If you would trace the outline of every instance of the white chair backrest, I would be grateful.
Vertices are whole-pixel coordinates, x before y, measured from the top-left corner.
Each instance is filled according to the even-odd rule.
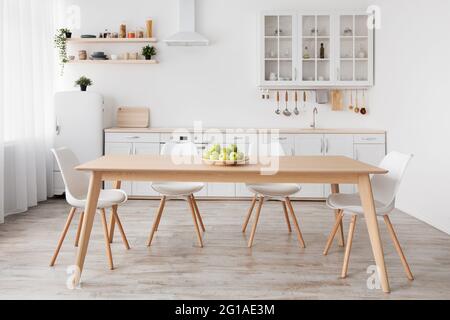
[[[75,166],[79,165],[79,161],[75,154],[69,149],[65,147],[57,149],[53,149],[51,150],[55,157],[61,172],[65,186],[66,192],[66,198],[84,199],[87,193],[89,182],[88,176],[85,173],[75,170]]]
[[[186,156],[198,156],[198,150],[195,144],[191,142],[175,142],[171,141],[169,142],[164,144],[161,151],[161,155],[170,156],[177,156],[181,157]]]
[[[399,190],[400,185],[407,167],[413,155],[409,154],[404,154],[397,152],[392,152],[385,156],[385,157],[380,164],[379,167],[390,171],[384,175],[374,175],[371,181],[374,197],[378,201],[386,205],[391,205],[395,200],[395,198]]]

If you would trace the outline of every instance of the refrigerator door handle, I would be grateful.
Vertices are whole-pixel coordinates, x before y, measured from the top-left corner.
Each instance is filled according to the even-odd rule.
[[[55,122],[55,127],[56,135],[60,135],[61,130],[61,126],[59,124],[57,118]]]

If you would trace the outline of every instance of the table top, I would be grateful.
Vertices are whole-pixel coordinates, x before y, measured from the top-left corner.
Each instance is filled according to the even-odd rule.
[[[343,156],[291,156],[271,158],[262,158],[258,164],[250,164],[239,166],[215,166],[202,163],[201,159],[196,159],[189,164],[177,163],[181,159],[173,159],[169,156],[147,155],[107,155],[98,159],[85,163],[75,168],[78,170],[85,171],[108,172],[169,172],[173,174],[180,173],[201,173],[210,174],[214,173],[221,174],[233,173],[254,174],[269,170],[272,164],[273,168],[277,168],[276,174],[287,174],[291,173],[299,174],[303,173],[308,174],[312,173],[331,174],[384,174],[389,171]]]

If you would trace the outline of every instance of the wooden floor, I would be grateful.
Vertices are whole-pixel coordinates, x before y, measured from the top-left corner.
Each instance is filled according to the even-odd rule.
[[[132,248],[126,252],[117,232],[112,248],[116,270],[108,270],[100,218],[96,217],[80,289],[70,290],[66,288],[66,268],[74,262],[75,250],[73,244],[78,218],[77,214],[54,268],[47,267],[69,209],[64,200],[50,200],[24,214],[8,217],[5,224],[0,226],[0,299],[227,299],[450,299],[450,236],[402,213],[395,214],[391,217],[416,279],[412,283],[405,277],[401,264],[384,225],[380,222],[392,292],[388,294],[367,288],[367,268],[374,263],[364,221],[358,220],[347,280],[339,279],[344,250],[335,243],[327,257],[322,256],[326,238],[333,224],[333,213],[322,203],[298,202],[294,204],[308,248],[300,249],[294,233],[288,235],[281,204],[276,202],[268,202],[263,209],[253,249],[246,248],[247,237],[240,232],[241,225],[250,202],[240,201],[198,202],[207,230],[204,238],[205,248],[198,248],[190,213],[186,203],[181,201],[169,201],[151,249],[145,245],[155,211],[158,205],[158,201],[130,201],[119,211]],[[345,228],[347,232],[349,221],[346,217]]]

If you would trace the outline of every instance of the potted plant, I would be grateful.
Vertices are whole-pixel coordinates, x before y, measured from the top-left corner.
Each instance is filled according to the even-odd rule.
[[[58,49],[59,57],[61,65],[61,74],[62,76],[64,70],[64,66],[69,60],[68,56],[67,55],[67,40],[69,37],[70,39],[72,34],[70,30],[65,28],[60,28],[57,32],[54,38],[55,49],[56,48]]]
[[[146,60],[151,60],[153,56],[155,56],[157,53],[156,47],[148,45],[147,46],[143,47],[142,51],[142,55],[144,56]]]
[[[92,80],[84,76],[82,76],[75,82],[75,86],[79,86],[82,92],[87,91],[87,87],[93,85],[93,84]]]

